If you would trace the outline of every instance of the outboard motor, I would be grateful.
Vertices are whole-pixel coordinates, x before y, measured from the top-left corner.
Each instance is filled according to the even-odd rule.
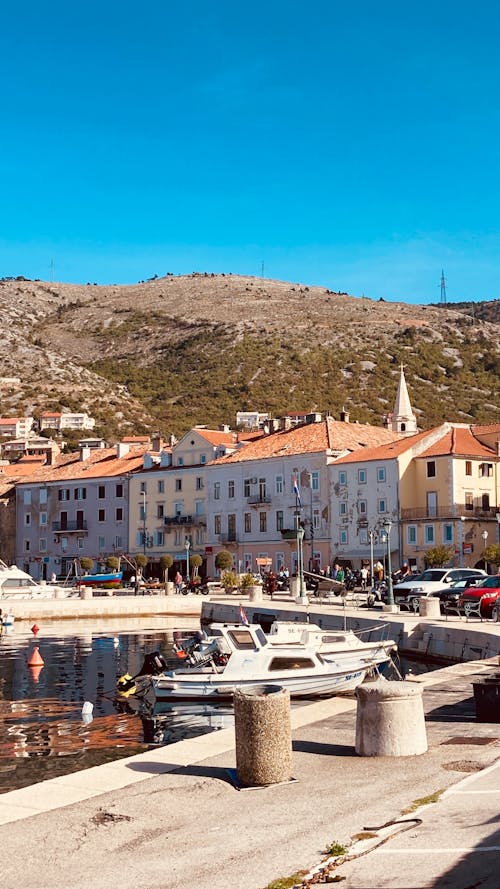
[[[167,669],[167,664],[160,652],[155,651],[145,655],[144,661],[140,671],[136,675],[137,677],[145,675],[158,675]]]

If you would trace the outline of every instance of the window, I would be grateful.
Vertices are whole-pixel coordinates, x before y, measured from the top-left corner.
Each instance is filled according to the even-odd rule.
[[[82,487],[77,487],[74,491],[74,499],[77,500],[81,500],[86,499],[86,488]]]
[[[99,485],[98,488],[98,498],[101,499],[105,499],[106,494],[105,493],[105,486],[103,485]]]
[[[200,516],[204,515],[204,501],[202,500],[195,500],[195,514],[196,516]]]
[[[426,544],[434,544],[435,540],[434,525],[425,525],[424,531],[425,541]]]
[[[179,466],[183,466],[184,464],[184,458],[180,456],[177,459],[177,465]]]
[[[267,530],[267,513],[265,512],[260,512],[259,515],[259,526],[260,532],[266,532]]]
[[[117,507],[115,511],[115,519],[118,523],[123,521],[123,508],[121,507]]]
[[[378,502],[377,510],[379,514],[381,514],[386,513],[387,509],[386,499],[379,499]]]
[[[159,547],[164,545],[164,535],[163,531],[157,529],[154,533],[154,545]]]
[[[40,526],[46,526],[47,524],[47,512],[44,511],[39,513],[39,522]]]
[[[206,462],[206,454],[201,454],[200,457],[200,464],[205,464]]]
[[[491,477],[493,474],[493,463],[481,463],[479,467],[479,473],[480,477]]]
[[[407,525],[407,543],[410,545],[417,545],[417,525]]]
[[[84,546],[84,538],[80,537],[79,537],[77,539],[77,549],[79,550],[83,550]]]
[[[196,531],[196,544],[199,545],[203,544],[204,537],[203,536],[203,528],[197,528]]]
[[[136,546],[138,547],[142,546],[143,538],[142,531],[137,531],[136,534]]]
[[[358,503],[358,511],[360,515],[365,516],[366,516],[367,512],[367,501],[365,500],[359,500]]]
[[[147,486],[146,482],[142,481],[140,483],[140,492],[143,493],[147,493]]]
[[[27,527],[31,525],[31,517],[30,513],[25,513],[24,518],[24,523],[25,527]]]
[[[123,490],[123,484],[121,483],[117,483],[116,486],[116,497],[119,498],[123,498],[124,495]]]
[[[276,530],[280,532],[283,528],[283,511],[281,510],[277,510],[276,513]]]
[[[218,535],[222,534],[221,533],[221,516],[219,515],[215,515],[214,518],[214,533]]]
[[[98,510],[98,522],[105,522],[106,518],[106,509],[102,508]]]
[[[146,517],[146,507],[144,503],[143,502],[140,506],[139,511],[139,520],[144,521]]]
[[[201,490],[204,486],[202,477],[196,477],[196,479],[195,486],[196,490]]]
[[[365,529],[361,529],[359,533],[359,541],[361,545],[367,545],[368,543],[368,531]]]
[[[339,501],[339,515],[342,516],[346,516],[347,514],[347,502],[345,501]]]
[[[266,479],[264,478],[259,478],[259,495],[261,502],[265,502],[266,498]]]
[[[283,494],[284,484],[284,480],[282,475],[277,475],[275,479],[275,490],[276,494],[280,495]]]
[[[465,475],[468,476],[472,476],[472,461],[468,460],[466,461],[465,462]]]
[[[453,524],[443,524],[443,543],[448,544],[453,542]]]
[[[105,537],[103,536],[99,536],[98,541],[98,548],[100,552],[104,551],[106,547],[105,542]]]
[[[490,507],[490,498],[488,493],[485,493],[481,495],[481,509],[484,511],[488,511]]]
[[[157,518],[159,518],[160,519],[164,517],[164,505],[162,504],[157,504]]]
[[[236,514],[228,514],[227,519],[228,534],[228,538],[231,542],[236,540]]]
[[[123,539],[121,536],[117,535],[115,538],[115,549],[120,550],[124,549],[123,548]]]
[[[40,488],[39,493],[39,504],[42,505],[47,504],[48,500],[48,492],[46,488]]]
[[[29,552],[30,550],[30,541],[28,540],[24,540],[23,546],[24,552]]]
[[[182,515],[183,507],[183,503],[182,501],[178,501],[174,503],[175,511],[175,515],[178,516]]]
[[[252,554],[248,553],[245,553],[243,558],[243,562],[245,567],[245,571],[247,572],[251,572],[252,568]]]
[[[366,468],[361,468],[359,469],[358,470],[358,483],[361,484],[366,484],[367,478]]]
[[[177,492],[182,490],[182,479],[180,478],[176,478],[175,481],[175,491]]]
[[[342,485],[346,485],[347,483],[347,475],[346,471],[340,471],[339,474],[339,484]]]
[[[348,534],[347,529],[342,529],[340,532],[340,544],[343,545],[347,545],[348,543]]]
[[[247,512],[244,515],[244,529],[245,533],[251,533],[252,528],[252,524],[251,519],[252,518],[251,513]]]
[[[473,492],[465,492],[465,509],[468,511],[473,511],[474,507],[473,494]]]
[[[228,498],[232,500],[235,496],[235,485],[234,480],[230,480],[229,482],[228,480]]]
[[[244,488],[243,492],[243,496],[246,498],[250,497],[250,479],[244,479],[243,488]]]
[[[313,526],[314,530],[318,530],[320,527],[320,510],[317,506],[313,511]]]
[[[24,505],[31,505],[32,500],[31,499],[31,490],[24,490],[23,495],[23,501]]]
[[[214,482],[214,500],[219,500],[220,498],[220,483],[221,482],[218,481]]]
[[[436,465],[435,461],[427,461],[426,467],[427,477],[428,478],[434,478],[436,475]]]
[[[45,538],[40,538],[39,541],[39,552],[46,552],[47,550],[47,539]]]
[[[311,489],[315,492],[319,492],[320,488],[320,484],[319,471],[315,470],[316,471],[311,472],[310,481],[311,479]]]
[[[386,472],[385,467],[377,467],[377,482],[382,483],[386,481]]]
[[[159,480],[158,479],[157,490],[159,494],[163,494],[165,490],[165,484],[163,479]]]
[[[58,492],[58,500],[61,501],[68,501],[70,498],[70,490],[68,489],[60,489]]]

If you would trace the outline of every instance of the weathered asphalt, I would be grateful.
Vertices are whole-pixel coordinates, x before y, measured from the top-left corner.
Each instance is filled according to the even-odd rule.
[[[0,796],[1,886],[5,889],[182,889],[193,887],[200,889],[262,889],[278,879],[319,867],[330,869],[329,881],[340,876],[346,889],[444,889],[500,889],[500,836],[498,808],[500,785],[500,725],[476,721],[471,682],[498,670],[497,659],[453,666],[417,678],[422,684],[429,750],[420,756],[367,758],[355,754],[356,698],[334,698],[292,709],[293,781],[260,789],[238,790],[235,786],[234,729],[228,729],[39,785]],[[333,843],[346,847],[346,856],[329,860],[327,852]]]

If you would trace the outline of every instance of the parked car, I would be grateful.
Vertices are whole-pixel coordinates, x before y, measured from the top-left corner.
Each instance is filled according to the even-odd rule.
[[[500,574],[487,577],[474,586],[467,589],[461,596],[459,602],[459,607],[465,611],[468,604],[475,606],[481,599],[481,616],[486,618],[494,616],[493,612],[495,609],[495,618],[498,619],[498,606],[500,603]]]
[[[433,597],[439,598],[441,607],[441,613],[446,613],[446,607],[459,608],[459,601],[461,596],[465,590],[483,580],[483,576],[478,577],[471,576],[462,580],[454,581],[448,586],[446,586],[432,593]]]
[[[486,572],[480,569],[464,568],[431,568],[424,571],[417,579],[406,580],[394,586],[394,602],[411,607],[414,600],[429,596],[456,581],[464,580],[471,577],[479,579],[487,577]]]

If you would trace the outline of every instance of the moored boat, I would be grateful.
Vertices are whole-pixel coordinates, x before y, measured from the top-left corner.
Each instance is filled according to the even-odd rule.
[[[76,578],[76,584],[79,586],[110,586],[117,587],[121,585],[123,576],[123,572],[119,571],[120,572],[110,572],[90,574],[81,575]]]
[[[15,565],[9,566],[0,559],[0,599],[33,599],[38,598],[51,599],[56,597],[68,597],[76,594],[75,588],[66,588],[44,582],[38,583],[27,573],[18,568]]]
[[[218,699],[230,699],[236,690],[267,684],[279,685],[289,690],[291,697],[314,697],[352,691],[373,671],[388,663],[397,647],[393,640],[363,641],[351,631],[327,631],[311,623],[274,621],[267,637],[260,626],[244,624],[212,624],[205,635],[199,634],[193,644],[177,646],[182,662],[181,667],[169,671],[160,654],[148,655],[141,673],[136,677],[122,677],[118,684],[120,690],[158,701]]]

